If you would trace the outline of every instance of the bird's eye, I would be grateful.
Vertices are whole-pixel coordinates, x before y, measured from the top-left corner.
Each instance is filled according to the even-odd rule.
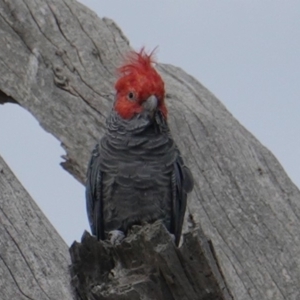
[[[128,99],[130,100],[134,100],[135,98],[135,94],[133,92],[129,92],[128,95]]]

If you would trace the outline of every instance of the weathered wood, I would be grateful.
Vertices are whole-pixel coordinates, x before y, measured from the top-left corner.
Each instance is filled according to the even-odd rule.
[[[200,226],[212,242],[224,277],[235,299],[284,299],[295,300],[300,299],[300,238],[300,192],[288,177],[274,156],[255,139],[246,129],[242,127],[212,94],[193,78],[180,69],[169,65],[159,64],[158,68],[166,83],[170,125],[175,138],[196,179],[195,189],[188,203],[186,230],[194,223]],[[0,0],[0,90],[32,113],[46,130],[50,132],[60,140],[67,153],[64,167],[83,183],[90,151],[98,138],[103,134],[105,119],[113,101],[113,83],[115,79],[115,68],[130,47],[128,41],[117,26],[111,20],[98,18],[93,12],[73,0]]]
[[[0,300],[25,299],[51,300],[64,299],[68,300],[74,299],[68,269],[70,262],[67,246],[50,223],[18,181],[0,156]]]
[[[184,238],[184,242],[182,248],[177,248],[172,241],[171,237],[165,228],[160,222],[142,227],[136,225],[133,231],[120,245],[114,246],[102,241],[98,242],[95,237],[90,236],[87,232],[83,235],[81,243],[74,243],[70,249],[72,265],[73,284],[83,300],[95,299],[112,300],[120,299],[125,300],[144,299],[169,300],[228,300],[232,299],[216,263],[208,242],[202,233],[197,230],[187,233]]]

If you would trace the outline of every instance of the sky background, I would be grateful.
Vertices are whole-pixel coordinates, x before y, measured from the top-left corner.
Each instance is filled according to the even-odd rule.
[[[155,0],[140,1],[136,0],[81,0],[81,2],[96,12],[99,17],[109,17],[118,24],[130,41],[133,48],[138,50],[144,45],[149,51],[158,46],[157,57],[159,62],[172,64],[180,67],[203,83],[250,132],[277,157],[294,183],[299,187],[300,183],[299,159],[300,153],[300,118],[300,1],[252,0],[203,1]],[[27,190],[35,200],[61,235],[69,245],[75,240],[79,241],[85,228],[89,230],[86,216],[84,192],[84,187],[60,167],[61,157],[64,153],[57,140],[41,128],[36,120],[26,111],[15,105],[7,104],[0,107],[0,153]]]

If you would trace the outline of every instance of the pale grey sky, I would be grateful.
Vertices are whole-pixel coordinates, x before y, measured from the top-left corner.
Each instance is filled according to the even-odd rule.
[[[90,7],[101,17],[105,16],[114,20],[121,28],[130,41],[133,48],[138,49],[143,46],[150,50],[159,45],[157,57],[160,62],[176,65],[195,77],[220,99],[234,116],[267,147],[275,154],[296,185],[300,186],[299,156],[300,152],[299,132],[300,128],[299,114],[300,110],[300,1],[296,0],[241,0],[213,1],[191,0],[187,1],[165,0],[138,1],[128,0],[81,0],[82,3]],[[84,188],[59,166],[63,152],[58,141],[49,134],[43,131],[33,117],[26,111],[16,106],[8,104],[0,107],[0,153],[35,200],[68,244],[80,239],[84,229],[89,229],[86,217],[84,193]]]

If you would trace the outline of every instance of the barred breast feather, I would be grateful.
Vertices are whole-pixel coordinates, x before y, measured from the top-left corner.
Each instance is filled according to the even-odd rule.
[[[142,113],[129,120],[123,119],[113,110],[107,121],[107,129],[106,133],[94,150],[88,167],[86,195],[88,216],[92,232],[99,239],[105,239],[107,232],[118,229],[126,233],[132,225],[161,220],[169,231],[175,235],[175,243],[179,243],[186,206],[187,193],[193,189],[193,179],[189,170],[184,164],[179,151],[171,137],[167,123],[160,111],[156,111],[155,117],[151,118],[146,114]]]

